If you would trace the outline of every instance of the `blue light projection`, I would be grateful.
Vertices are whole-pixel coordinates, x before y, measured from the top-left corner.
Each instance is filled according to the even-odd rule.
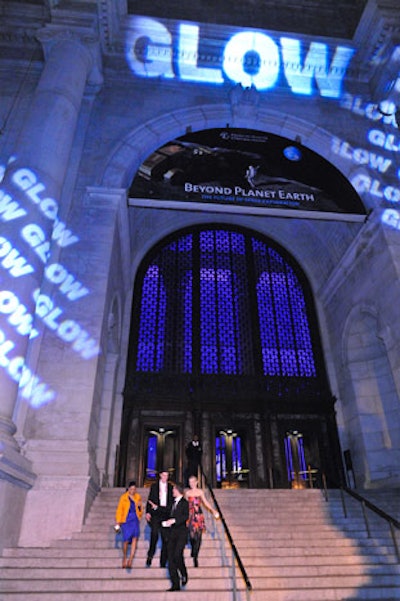
[[[354,140],[332,137],[331,151],[342,159],[360,168],[355,169],[349,179],[356,191],[365,199],[369,198],[373,206],[381,207],[385,209],[382,215],[382,223],[398,230],[397,224],[392,211],[399,207],[400,199],[400,164],[399,160],[400,146],[400,139],[399,130],[396,120],[396,103],[390,99],[383,99],[380,103],[367,101],[363,97],[345,93],[340,102],[341,108],[350,112],[355,125],[360,118],[373,123],[367,130],[355,126],[351,130],[351,134],[358,137]],[[360,133],[365,135],[365,140],[360,143],[359,138]]]
[[[218,85],[229,81],[247,88],[253,87],[261,91],[274,89],[277,85],[285,87],[295,94],[312,96],[316,94],[328,98],[341,98],[344,77],[354,52],[353,48],[341,45],[334,47],[318,41],[304,42],[292,37],[277,37],[255,29],[239,30],[234,28],[182,23],[137,16],[132,16],[127,19],[126,55],[129,66],[136,76],[148,78],[161,78]]]
[[[194,234],[187,235],[161,249],[148,267],[144,277],[140,304],[136,362],[136,371],[153,372],[193,373],[197,368],[194,362],[194,340],[199,340],[199,371],[203,374],[222,374],[231,375],[254,374],[253,336],[250,321],[250,297],[254,294],[258,309],[258,324],[264,376],[275,376],[316,378],[316,367],[303,288],[293,269],[279,253],[261,241],[251,237],[251,247],[247,246],[245,234],[220,229],[199,231],[198,240]],[[254,292],[248,275],[249,262],[253,263],[256,276]],[[198,254],[198,271],[194,271],[193,262],[194,248]],[[194,298],[195,281],[198,289],[198,299]]]
[[[65,265],[54,259],[50,253],[51,243],[60,249],[66,249],[79,241],[79,237],[69,229],[58,217],[58,202],[42,178],[31,169],[19,164],[13,156],[7,165],[0,166],[0,220],[2,224],[0,240],[0,323],[0,356],[1,378],[5,375],[18,384],[20,394],[34,408],[54,400],[56,394],[26,363],[27,340],[39,337],[42,325],[50,330],[84,359],[90,359],[99,353],[99,345],[78,322],[63,315],[69,303],[78,301],[89,294],[89,289],[68,270]],[[51,297],[43,291],[50,287],[55,291]],[[55,299],[56,293],[60,300]]]

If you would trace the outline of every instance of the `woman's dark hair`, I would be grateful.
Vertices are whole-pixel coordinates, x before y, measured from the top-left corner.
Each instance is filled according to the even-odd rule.
[[[136,482],[137,481],[133,480],[129,482],[127,486],[128,490],[131,486],[136,486]]]

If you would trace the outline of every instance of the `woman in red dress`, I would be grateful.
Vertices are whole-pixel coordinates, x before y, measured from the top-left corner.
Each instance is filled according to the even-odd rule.
[[[204,491],[198,487],[198,481],[196,476],[192,475],[188,478],[189,488],[185,491],[185,496],[189,503],[189,522],[188,520],[189,535],[191,547],[191,555],[193,559],[194,566],[198,568],[198,557],[203,533],[206,529],[204,515],[202,509],[202,505],[213,514],[215,519],[219,518],[219,514],[211,506],[206,499]]]

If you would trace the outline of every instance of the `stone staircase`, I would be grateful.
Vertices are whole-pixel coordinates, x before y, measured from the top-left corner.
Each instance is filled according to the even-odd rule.
[[[396,557],[394,544],[387,523],[369,512],[368,519],[371,537],[368,537],[361,505],[350,498],[346,499],[347,518],[344,517],[340,491],[329,491],[328,502],[324,500],[320,490],[303,490],[222,490],[217,492],[217,499],[221,506],[253,589],[250,597],[255,601],[292,601],[371,600],[392,601],[400,598],[400,566]],[[392,506],[396,498],[392,495]]]
[[[390,601],[400,600],[400,569],[389,530],[384,522],[371,516],[369,523],[372,537],[368,538],[361,509],[355,501],[347,501],[348,519],[344,518],[339,491],[329,491],[329,502],[325,501],[319,490],[217,490],[216,495],[253,588],[248,592],[225,539],[220,521],[216,522],[206,513],[208,530],[203,539],[198,568],[193,568],[188,546],[185,551],[189,575],[188,585],[180,593],[165,592],[170,585],[167,570],[159,568],[157,555],[149,569],[145,567],[149,533],[143,519],[138,547],[131,571],[121,569],[121,543],[112,528],[118,498],[124,489],[104,489],[96,499],[83,529],[67,540],[55,541],[51,548],[26,548],[6,549],[1,558],[0,601],[151,601],[178,598],[185,601],[198,601],[199,597],[207,601],[341,601],[371,600]],[[140,491],[143,498],[147,498],[148,489]]]
[[[226,561],[225,544],[221,523],[216,524],[210,515],[206,514],[208,532],[204,534],[199,567],[193,568],[189,546],[184,550],[189,576],[189,584],[179,593],[165,592],[170,586],[167,570],[159,567],[159,549],[150,568],[145,567],[150,533],[143,517],[141,525],[141,533],[132,569],[122,569],[122,542],[113,530],[115,512],[119,496],[125,489],[103,489],[96,499],[81,532],[74,534],[71,539],[55,541],[50,548],[26,548],[6,549],[0,559],[1,578],[0,583],[0,601],[161,601],[165,599],[173,600],[175,595],[188,601],[197,601],[200,595],[211,601],[232,601],[231,561]],[[145,502],[149,489],[138,489]]]

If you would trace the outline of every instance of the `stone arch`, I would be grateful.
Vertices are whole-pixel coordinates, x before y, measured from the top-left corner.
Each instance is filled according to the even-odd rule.
[[[399,435],[400,421],[396,407],[398,403],[398,396],[388,356],[386,343],[382,333],[386,331],[380,323],[380,317],[377,308],[370,303],[353,308],[347,319],[343,334],[342,359],[346,374],[347,390],[344,400],[344,412],[355,469],[357,484],[368,487],[394,480],[400,457],[400,444]]]
[[[203,105],[171,112],[152,119],[127,134],[114,148],[107,158],[102,174],[101,186],[112,188],[128,188],[132,181],[140,165],[154,150],[170,140],[191,131],[228,126],[265,131],[294,140],[300,138],[310,149],[319,154],[337,168],[348,180],[354,173],[354,166],[342,159],[331,150],[332,134],[313,123],[270,109],[260,108],[256,102],[248,104],[244,101],[238,104]],[[313,273],[314,266],[299,252],[300,240],[309,241],[311,236],[317,245],[326,249],[325,258],[326,265],[321,268],[327,272],[332,270],[337,261],[335,237],[331,227],[329,238],[308,220],[304,220],[294,237],[290,224],[262,232],[273,237],[281,244],[288,247],[290,251],[304,267],[308,276],[318,290],[318,275]],[[164,214],[161,230],[153,233],[151,240],[140,240],[148,248],[177,227],[198,223],[200,219],[205,222],[216,217],[190,215],[190,219],[179,216],[180,223],[176,224],[176,213],[173,219]],[[321,261],[321,255],[316,260],[315,253],[312,262]],[[226,219],[221,212],[221,220]]]
[[[311,149],[329,161],[348,178],[354,170],[350,163],[343,161],[331,149],[332,134],[315,124],[281,112],[269,109],[260,109],[256,103],[247,106],[244,101],[238,105],[247,110],[238,110],[230,104],[218,105],[203,105],[171,112],[152,119],[129,133],[114,149],[109,156],[103,172],[102,186],[128,188],[142,161],[164,143],[189,131],[196,131],[204,129],[223,127],[244,128],[265,131],[291,139],[300,139]]]

